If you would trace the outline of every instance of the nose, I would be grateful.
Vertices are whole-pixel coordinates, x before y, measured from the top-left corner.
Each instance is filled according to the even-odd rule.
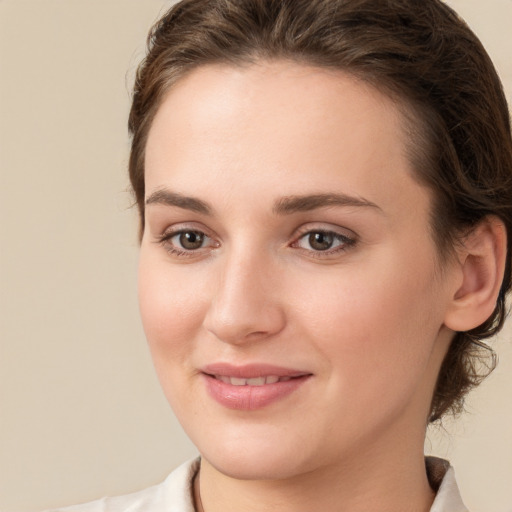
[[[274,264],[256,256],[241,253],[225,260],[221,266],[212,295],[211,304],[205,316],[204,323],[205,328],[221,341],[237,345],[269,338],[279,333],[285,327],[285,314],[279,298],[278,270]]]

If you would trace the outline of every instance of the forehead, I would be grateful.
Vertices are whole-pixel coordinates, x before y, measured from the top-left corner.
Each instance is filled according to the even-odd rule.
[[[392,204],[400,194],[403,202],[395,207],[415,207],[417,193],[425,195],[426,191],[416,185],[406,153],[405,121],[396,105],[390,98],[373,87],[340,70],[331,70],[284,61],[274,61],[241,67],[211,65],[198,68],[177,82],[166,96],[156,115],[149,134],[146,155],[146,193],[161,186],[186,187],[210,195],[222,184],[242,195],[242,188],[255,192],[263,179],[270,189],[289,194],[303,194],[303,188],[319,188],[321,192],[342,188],[341,192],[378,199]]]
[[[356,116],[360,121],[353,128],[366,128],[366,135],[385,130],[388,134],[391,127],[394,136],[402,137],[401,128],[405,121],[394,102],[386,95],[367,83],[343,71],[312,66],[284,60],[279,60],[236,67],[225,64],[204,65],[190,72],[175,83],[165,97],[152,124],[150,135],[162,124],[189,122],[181,125],[183,136],[192,134],[183,131],[187,126],[197,128],[217,128],[208,134],[212,138],[224,127],[229,128],[228,123],[235,122],[249,131],[263,125],[275,132],[282,131],[292,134],[300,129],[305,130],[308,137],[314,137],[322,126],[324,134],[328,131],[335,133],[341,130],[340,117]],[[300,122],[293,124],[289,123],[291,117]],[[379,114],[371,119],[373,113]]]

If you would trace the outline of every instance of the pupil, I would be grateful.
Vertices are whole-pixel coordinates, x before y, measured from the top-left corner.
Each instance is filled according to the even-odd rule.
[[[179,239],[181,244],[183,248],[191,250],[200,248],[203,243],[204,237],[201,233],[195,232],[185,232],[180,234],[180,238]]]
[[[327,250],[332,247],[333,241],[333,235],[328,233],[317,232],[309,234],[309,242],[311,247],[316,250],[323,251]]]

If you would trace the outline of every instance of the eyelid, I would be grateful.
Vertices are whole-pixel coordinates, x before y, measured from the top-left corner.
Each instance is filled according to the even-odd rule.
[[[220,243],[211,232],[211,231],[203,226],[199,226],[194,223],[180,223],[168,227],[159,234],[155,235],[155,242],[163,247],[171,256],[186,257],[197,257],[204,256],[205,252],[209,251],[210,249],[219,247]],[[170,242],[173,237],[186,232],[194,232],[204,234],[205,239],[209,239],[211,243],[197,249],[186,249],[175,245]]]
[[[309,223],[301,226],[297,229],[293,237],[295,239],[297,239],[304,235],[312,232],[316,232],[331,233],[338,236],[349,239],[355,241],[359,240],[357,234],[353,231],[347,228],[327,223]]]
[[[305,252],[311,257],[319,259],[333,257],[348,250],[352,247],[357,244],[359,240],[357,234],[351,230],[339,226],[335,226],[331,224],[305,224],[298,229],[293,238],[293,241],[290,246]],[[299,246],[299,241],[311,233],[320,233],[331,234],[339,240],[341,239],[342,243],[334,248],[327,249],[323,251],[321,250],[307,249]]]
[[[193,222],[176,222],[178,223],[168,225],[163,229],[159,229],[159,233],[155,234],[156,239],[168,238],[181,232],[199,232],[212,239],[217,238],[215,234],[211,230],[201,223]]]

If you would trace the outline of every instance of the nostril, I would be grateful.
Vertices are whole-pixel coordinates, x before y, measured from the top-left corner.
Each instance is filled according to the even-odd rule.
[[[204,319],[204,327],[218,339],[227,343],[240,344],[263,340],[281,331],[285,323],[284,314],[279,301],[275,300],[276,289],[269,289],[267,276],[262,284],[263,274],[256,264],[248,265],[249,258],[246,254],[243,261],[234,261],[233,257],[219,274],[216,286],[212,291],[211,302]]]

